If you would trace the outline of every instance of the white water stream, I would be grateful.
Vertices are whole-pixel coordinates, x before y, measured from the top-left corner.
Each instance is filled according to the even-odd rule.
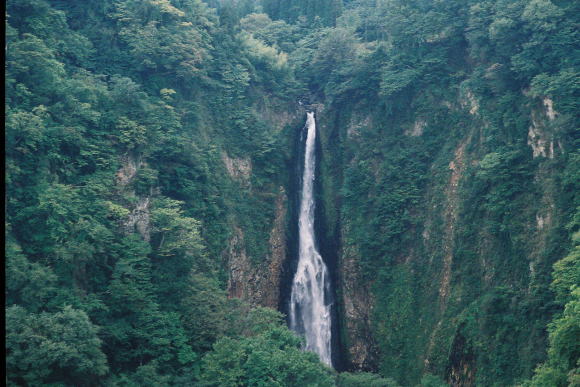
[[[305,349],[317,353],[322,361],[332,367],[331,352],[331,323],[330,286],[328,270],[326,265],[316,248],[314,225],[314,214],[315,204],[313,194],[316,161],[315,152],[316,125],[313,112],[308,112],[307,117],[307,135],[305,148],[304,167],[299,219],[299,257],[297,271],[293,280],[290,303],[290,328],[305,337],[306,345]]]

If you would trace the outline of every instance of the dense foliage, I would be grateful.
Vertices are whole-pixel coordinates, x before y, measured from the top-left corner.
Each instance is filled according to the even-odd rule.
[[[360,287],[374,297],[367,328],[354,334],[345,331],[346,340],[357,340],[356,335],[372,335],[371,349],[379,352],[361,364],[405,385],[416,385],[424,372],[433,372],[458,385],[504,386],[522,383],[545,358],[546,326],[550,321],[550,343],[554,343],[558,324],[567,326],[561,342],[578,342],[578,321],[572,302],[559,317],[566,302],[550,289],[551,276],[559,284],[558,269],[552,274],[552,264],[567,254],[570,244],[568,225],[578,204],[578,66],[577,2],[513,1],[415,1],[359,2],[348,4],[334,29],[322,38],[312,62],[310,83],[328,105],[322,119],[330,123],[325,145],[327,189],[341,193],[326,199],[327,217],[340,226],[333,236],[342,239],[344,255],[358,263],[358,280],[369,284]],[[578,355],[572,343],[566,358],[548,353],[548,362],[537,371],[537,385],[574,385]],[[560,290],[572,295],[570,286],[578,284],[576,257]],[[326,52],[332,66],[319,59]],[[357,296],[352,290],[345,297]]]
[[[578,3],[572,0],[343,0],[211,0],[95,0],[11,0],[7,2],[5,103],[6,115],[6,359],[9,385],[108,386],[182,385],[233,386],[436,386],[460,382],[486,386],[562,386],[579,384],[580,298],[578,129],[580,106]],[[236,229],[244,230],[244,247],[253,264],[260,265],[269,253],[268,241],[279,187],[289,186],[294,136],[289,118],[283,125],[280,111],[299,117],[297,100],[320,104],[323,204],[327,236],[354,250],[360,285],[369,291],[374,306],[368,311],[368,344],[375,356],[359,368],[372,372],[336,373],[300,349],[300,340],[284,327],[281,314],[226,296],[228,274],[223,256]],[[236,160],[248,170],[228,171],[223,160]],[[343,343],[347,369],[350,363],[347,338]]]
[[[273,132],[252,109],[251,92],[260,94],[292,80],[283,58],[276,50],[220,21],[215,11],[198,1],[105,1],[91,2],[29,0],[8,2],[6,82],[6,226],[6,295],[8,383],[16,385],[191,385],[211,379],[225,342],[230,342],[256,360],[262,352],[258,345],[273,351],[277,345],[283,362],[289,354],[298,369],[308,370],[309,379],[332,381],[332,375],[312,356],[299,351],[299,341],[288,332],[277,315],[250,310],[248,306],[228,300],[224,288],[225,271],[219,258],[235,214],[248,230],[248,250],[257,259],[264,255],[263,230],[273,215],[272,191],[279,185],[283,156]],[[257,169],[250,182],[256,193],[245,196],[225,175],[220,152],[249,157]],[[275,369],[262,376],[285,383],[287,370]]]

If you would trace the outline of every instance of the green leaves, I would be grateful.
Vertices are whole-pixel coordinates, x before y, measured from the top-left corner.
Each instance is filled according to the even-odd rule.
[[[116,124],[116,128],[119,133],[118,137],[119,141],[125,148],[129,150],[133,150],[142,146],[146,143],[146,133],[147,129],[143,126],[138,124],[135,122],[130,120],[125,117],[120,117]]]
[[[381,95],[385,97],[389,97],[398,92],[404,89],[410,85],[417,79],[420,74],[418,70],[414,69],[396,70],[391,70],[385,69],[382,73],[381,81],[380,86],[380,91]]]
[[[55,53],[52,49],[48,48],[43,40],[29,33],[24,33],[22,38],[10,43],[7,52],[7,73],[14,78],[16,82],[25,83],[34,94],[30,96],[37,103],[44,103],[49,102],[56,92],[61,89],[65,72],[64,65],[55,58]]]
[[[37,151],[46,142],[46,132],[43,114],[35,114],[35,112],[15,111],[8,111],[6,117],[6,139],[8,151],[17,152],[24,155],[28,155]],[[36,108],[36,112],[40,113],[45,109],[42,105]]]
[[[26,305],[27,309],[36,312],[43,310],[50,299],[56,293],[57,277],[51,268],[39,263],[31,262],[23,253],[12,237],[8,236],[5,249],[6,259],[6,287],[7,305]]]
[[[534,77],[531,82],[531,90],[534,95],[541,98],[547,96],[553,97],[555,101],[555,110],[565,114],[576,115],[580,107],[578,101],[578,97],[580,94],[580,72],[572,68],[565,68],[558,73],[553,75],[545,73],[540,74]]]
[[[534,98],[552,103],[555,118],[545,129],[554,131],[555,154],[572,149],[578,100],[576,3],[568,0],[350,1],[342,18],[340,0],[263,0],[262,9],[253,1],[220,2],[219,15],[200,0],[98,0],[93,2],[17,0],[8,2],[6,79],[7,215],[11,228],[7,236],[8,363],[11,383],[80,385],[89,381],[106,385],[199,385],[201,378],[207,385],[329,385],[333,379],[311,354],[301,353],[299,341],[282,327],[279,313],[227,299],[224,253],[229,245],[245,250],[249,265],[261,265],[268,256],[272,223],[287,199],[278,187],[287,184],[293,123],[298,94],[324,104],[321,142],[329,177],[324,176],[325,211],[345,224],[344,243],[359,253],[364,281],[374,280],[375,334],[384,352],[378,360],[384,371],[414,384],[420,379],[427,345],[448,347],[455,325],[444,325],[431,342],[429,329],[436,325],[431,279],[439,275],[442,246],[452,255],[449,309],[441,321],[452,321],[469,302],[483,310],[465,318],[475,321],[470,340],[480,346],[480,380],[508,384],[541,358],[540,320],[552,312],[547,289],[549,261],[559,250],[556,226],[525,238],[528,199],[532,203],[542,187],[533,182],[563,165],[571,172],[574,165],[566,159],[532,160],[526,142]],[[559,304],[570,304],[551,326],[552,348],[539,383],[576,377],[572,370],[577,348],[569,344],[576,333],[573,285],[578,281],[577,248],[555,266],[553,288]],[[550,219],[555,225],[573,195],[576,174],[570,172],[546,189],[546,197],[562,192]],[[458,139],[470,132],[465,166],[449,181],[449,156]],[[393,385],[392,380],[361,374],[339,378],[344,385]],[[455,98],[460,84],[469,85],[470,114]],[[448,352],[442,351],[428,367],[443,374]],[[498,283],[506,287],[479,303],[474,300]],[[329,193],[332,178],[342,184],[341,196]],[[137,220],[148,241],[132,232]],[[423,385],[439,385],[441,380],[425,377]],[[238,245],[232,238],[234,226],[240,229]],[[523,327],[530,330],[530,338],[521,339]]]
[[[337,380],[337,387],[399,387],[399,384],[393,380],[389,378],[382,378],[380,375],[371,373],[359,372],[355,373],[343,372],[338,375]]]
[[[574,242],[574,246],[568,255],[554,264],[552,288],[555,292],[557,301],[564,305],[571,301],[574,297],[573,292],[580,282],[580,242],[577,234]]]
[[[210,349],[215,340],[223,333],[223,322],[228,312],[226,306],[226,295],[224,290],[220,288],[219,284],[215,279],[203,274],[192,272],[188,277],[187,288],[184,296],[180,301],[183,306],[184,325],[187,330],[196,350],[205,352]]]
[[[272,327],[254,336],[240,339],[222,338],[213,347],[213,351],[204,357],[201,379],[204,386],[314,386],[333,386],[334,382],[329,369],[321,363],[313,353],[301,351],[299,339],[285,327]]]
[[[152,231],[159,234],[155,237],[160,241],[155,253],[163,256],[167,256],[179,254],[187,256],[193,256],[202,254],[203,250],[202,242],[199,231],[200,223],[195,219],[184,216],[182,208],[183,203],[169,199],[160,199],[155,202],[154,207],[151,213],[153,227]]]
[[[249,35],[235,37],[236,31],[220,31],[224,47],[212,48],[217,22],[214,12],[199,0],[100,1],[83,4],[65,1],[25,0],[11,3],[7,31],[7,144],[8,188],[7,218],[13,226],[7,236],[8,353],[11,383],[79,385],[89,383],[124,386],[198,384],[201,355],[221,336],[245,337],[281,324],[281,316],[273,311],[256,311],[228,300],[220,280],[221,255],[228,237],[226,226],[238,203],[226,209],[225,201],[239,198],[228,191],[220,153],[225,148],[222,127],[231,127],[232,143],[243,137],[246,143],[238,150],[264,170],[252,187],[270,200],[255,221],[256,196],[240,212],[245,221],[261,228],[249,239],[262,251],[267,249],[268,220],[273,217],[271,183],[284,165],[277,134],[252,111],[257,84],[283,96],[282,84],[293,79],[283,52]],[[296,29],[275,21],[269,31],[273,38],[291,45],[282,32]],[[130,230],[137,217],[151,238],[146,241]],[[216,104],[221,108],[210,118],[205,110]],[[257,357],[256,367],[260,369],[268,357]],[[98,334],[93,323],[104,326]],[[271,71],[284,77],[280,83]]]
[[[14,382],[23,381],[28,384],[44,384],[56,379],[74,383],[75,380],[92,379],[97,379],[107,373],[108,369],[105,356],[100,349],[101,341],[97,336],[98,329],[89,320],[85,313],[67,306],[60,312],[50,313],[31,314],[19,306],[13,306],[6,309],[6,339],[8,378]]]
[[[580,285],[580,241],[578,237],[578,226],[577,219],[570,224],[572,233],[573,246],[568,255],[554,264],[552,288],[556,294],[556,300],[564,306],[563,313],[559,315],[548,325],[549,337],[548,358],[546,362],[538,366],[532,379],[524,386],[539,387],[551,383],[555,386],[562,387],[576,384],[580,379],[580,371],[578,367],[580,359],[580,344],[578,339],[580,335]],[[577,218],[580,212],[576,211],[575,217]]]
[[[226,91],[229,97],[233,99],[244,99],[244,95],[249,85],[250,76],[247,70],[241,64],[237,64],[233,66],[228,66],[224,67],[222,73],[222,77]]]
[[[580,335],[580,290],[576,288],[570,292],[571,299],[566,305],[563,314],[552,322],[548,327],[550,345],[548,351],[548,361],[542,364],[535,370],[535,374],[531,381],[524,386],[537,387],[548,385],[563,387],[576,384],[580,378],[580,373],[578,369],[578,361],[580,358],[580,346],[577,339]]]
[[[136,62],[138,69],[143,72],[152,71],[164,73],[171,70],[179,77],[189,82],[190,78],[199,78],[202,64],[206,58],[209,45],[203,30],[204,26],[197,23],[199,18],[205,16],[208,12],[197,2],[190,3],[187,12],[176,7],[167,0],[150,0],[146,1],[120,0],[115,2],[116,10],[113,14],[120,28],[119,36],[129,48],[132,60]]]
[[[288,71],[289,69],[287,65],[288,59],[288,55],[283,52],[279,52],[276,48],[266,45],[261,41],[246,33],[241,33],[238,37],[244,47],[250,60],[256,63],[256,65],[265,64],[266,69],[283,74],[283,70]]]

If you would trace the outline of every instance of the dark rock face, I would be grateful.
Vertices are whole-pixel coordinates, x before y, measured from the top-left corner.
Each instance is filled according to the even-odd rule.
[[[455,337],[453,342],[449,360],[450,363],[447,375],[447,379],[452,387],[471,387],[476,385],[476,357],[468,346],[466,339],[460,332]]]
[[[345,346],[347,352],[345,356],[348,360],[351,369],[369,371],[376,368],[376,350],[371,328],[371,317],[373,305],[372,294],[368,285],[362,279],[357,262],[359,255],[356,246],[342,246],[340,261],[340,280],[339,284],[342,296],[342,316]]]
[[[501,195],[501,177],[492,176],[485,191],[474,196],[475,185],[480,183],[488,168],[500,168],[496,157],[505,164],[505,173],[512,173],[501,151],[486,144],[485,132],[489,127],[481,102],[472,91],[465,98],[440,102],[446,115],[458,117],[453,136],[433,138],[434,118],[412,113],[401,122],[383,122],[377,113],[363,107],[325,106],[319,117],[320,138],[322,151],[321,178],[324,191],[320,198],[324,213],[323,235],[337,245],[336,284],[342,354],[345,369],[379,371],[392,375],[404,384],[416,384],[424,373],[445,375],[447,382],[454,386],[483,385],[493,378],[489,370],[503,366],[502,359],[484,348],[502,345],[495,335],[494,313],[518,314],[519,304],[526,305],[532,287],[546,288],[550,283],[538,273],[545,272],[559,256],[552,254],[559,249],[555,241],[561,232],[566,205],[558,200],[558,173],[554,168],[566,147],[553,123],[558,114],[548,100],[529,100],[529,133],[523,133],[517,145],[506,145],[515,154],[521,155],[517,163],[530,174],[511,177],[525,182],[511,199],[518,202],[519,212],[501,222],[514,233],[509,241],[497,230],[492,206],[497,195]],[[365,138],[378,132],[385,136],[400,137],[407,146],[424,146],[428,140],[438,144],[425,149],[430,153],[416,203],[405,208],[415,224],[402,231],[405,241],[390,246],[391,256],[384,256],[384,272],[399,270],[409,274],[406,284],[391,283],[364,273],[361,264],[366,258],[361,250],[367,236],[361,233],[352,219],[345,216],[342,192],[345,188],[345,171],[352,165],[365,162],[374,185],[382,179],[381,162],[402,148],[381,148],[380,140]],[[507,349],[530,354],[517,365],[529,375],[541,354],[546,341],[545,331],[534,328],[544,326],[551,316],[540,312],[542,305],[534,315],[539,322],[521,320],[516,324],[530,324],[530,336],[535,337],[536,343],[523,339],[516,344],[506,344]],[[406,315],[398,314],[400,299],[385,300],[385,295],[378,296],[379,289],[394,287],[406,295],[409,308]],[[465,318],[478,322],[464,331],[459,326]],[[499,312],[489,305],[504,301],[506,309]],[[394,181],[381,189],[388,191],[397,187]],[[375,190],[370,190],[374,196],[385,193]],[[481,343],[479,348],[469,347],[474,343]],[[401,370],[396,376],[393,365]],[[398,326],[402,330],[391,334]],[[370,211],[361,206],[359,211]]]
[[[224,254],[228,261],[230,275],[228,283],[228,296],[244,299],[253,304],[277,309],[280,296],[282,267],[286,259],[286,232],[285,228],[287,212],[286,208],[287,198],[284,188],[281,186],[276,202],[276,215],[270,232],[269,245],[269,252],[264,263],[257,265],[252,262],[245,251],[244,233],[241,228],[235,227],[233,235],[230,239],[228,247]]]
[[[473,92],[468,91],[465,97],[440,103],[447,114],[459,117],[454,135],[431,140],[433,121],[432,117],[411,114],[404,122],[393,124],[383,122],[376,112],[354,107],[349,111],[341,111],[337,106],[307,105],[316,112],[319,131],[317,157],[320,161],[316,177],[316,228],[320,250],[331,271],[335,290],[335,341],[338,369],[389,373],[392,366],[398,367],[398,379],[404,383],[416,383],[425,372],[443,375],[452,386],[474,386],[486,381],[484,362],[494,361],[469,343],[492,340],[486,330],[491,316],[476,311],[486,302],[482,295],[507,286],[516,292],[507,308],[513,314],[533,286],[547,287],[548,283],[538,274],[558,258],[545,252],[554,249],[554,234],[562,226],[563,210],[557,199],[558,183],[553,164],[566,149],[551,126],[558,114],[546,100],[530,105],[530,129],[524,142],[529,149],[519,149],[525,156],[536,161],[531,168],[533,186],[527,187],[518,195],[536,200],[528,202],[515,218],[517,238],[527,241],[519,255],[513,257],[507,269],[505,261],[493,258],[517,247],[490,228],[489,210],[473,211],[473,198],[470,191],[484,168],[488,168],[497,151],[485,144],[484,133],[489,125],[482,113],[481,103]],[[414,224],[403,232],[405,241],[391,247],[391,256],[385,256],[385,271],[398,270],[409,274],[405,285],[377,281],[364,272],[362,263],[366,258],[361,251],[364,239],[353,220],[344,216],[344,173],[352,165],[362,161],[368,163],[373,184],[381,181],[380,163],[399,149],[383,149],[365,136],[380,131],[398,132],[407,147],[432,141],[437,148],[423,148],[430,153],[416,203],[404,209],[414,218]],[[230,296],[246,299],[252,303],[285,310],[295,259],[296,232],[293,217],[296,210],[300,171],[298,166],[290,175],[286,188],[280,188],[276,201],[276,213],[268,239],[269,253],[265,262],[258,265],[252,262],[244,248],[244,230],[236,225],[224,254],[229,263],[230,277],[228,288]],[[396,287],[408,296],[405,301],[412,309],[398,316],[399,299],[387,300],[377,294],[381,287]],[[228,159],[226,166],[232,178],[247,186],[251,170],[247,163]],[[540,354],[546,339],[544,330],[536,329],[531,334],[539,344],[518,344],[525,353],[535,346]],[[294,159],[300,159],[300,131],[297,125],[293,134]],[[478,323],[464,331],[460,324],[468,316]],[[402,323],[405,329],[396,335],[387,333]],[[404,346],[391,342],[398,334]],[[531,372],[534,361],[528,359],[525,366]],[[521,230],[534,230],[531,235]]]
[[[140,156],[131,154],[121,157],[121,167],[117,173],[117,189],[121,191],[125,191],[131,196],[136,197],[136,201],[130,205],[130,212],[123,224],[126,233],[130,233],[136,230],[146,242],[150,240],[150,213],[151,195],[147,196],[141,196],[137,195],[134,189],[130,185],[135,178],[139,170],[144,164]]]

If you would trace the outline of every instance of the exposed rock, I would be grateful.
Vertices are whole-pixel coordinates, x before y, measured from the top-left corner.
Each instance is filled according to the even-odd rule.
[[[448,164],[451,171],[451,175],[445,193],[446,200],[445,221],[445,233],[443,237],[444,256],[443,269],[439,291],[439,305],[442,311],[445,309],[446,304],[449,293],[451,274],[451,270],[453,259],[453,252],[455,225],[458,218],[458,210],[457,205],[459,200],[458,195],[458,189],[459,181],[465,168],[465,149],[471,138],[469,137],[459,145],[455,151],[455,158]]]
[[[252,164],[250,158],[231,158],[226,154],[228,153],[222,152],[221,156],[227,171],[230,177],[246,186],[250,185],[250,178],[252,170]]]
[[[429,342],[425,352],[424,363],[425,369],[429,369],[430,365],[430,360],[436,350],[437,337],[441,334],[443,319],[447,306],[448,300],[450,293],[450,289],[454,256],[453,254],[455,242],[455,228],[459,217],[458,204],[460,202],[459,191],[459,183],[462,177],[466,167],[466,147],[471,141],[472,136],[469,136],[458,145],[454,153],[454,158],[450,162],[448,167],[451,172],[444,193],[443,201],[444,208],[443,217],[444,225],[443,236],[436,235],[442,240],[443,256],[442,268],[439,281],[438,298],[438,311],[437,324],[435,324],[430,332]],[[425,243],[429,242],[430,232],[433,223],[433,219],[429,217],[426,221],[423,236]],[[432,207],[433,214],[437,212],[436,206]],[[429,262],[433,264],[433,257],[431,257]]]
[[[454,105],[449,101],[443,100],[442,99],[441,104],[447,108],[447,109],[452,110],[454,109]]]
[[[554,145],[553,140],[548,139],[545,132],[542,131],[538,125],[537,127],[537,122],[533,121],[533,124],[529,127],[527,144],[532,147],[533,155],[534,158],[541,156],[544,157],[549,157],[551,160],[554,156]]]
[[[126,233],[132,233],[137,231],[145,241],[150,241],[150,197],[138,197],[134,206],[131,206],[130,213],[123,222],[123,228]],[[122,166],[116,174],[118,187],[126,192],[128,186],[137,174],[139,170],[144,164],[140,157],[128,154],[121,157]],[[132,189],[128,194],[135,197],[135,193]]]
[[[243,299],[254,305],[258,305],[277,308],[280,297],[280,287],[282,265],[286,258],[286,239],[285,230],[287,197],[284,190],[281,186],[276,202],[276,213],[269,240],[270,252],[266,257],[264,262],[257,264],[252,262],[246,251],[243,230],[238,227],[234,227],[234,234],[230,240],[227,248],[224,253],[228,262],[229,269],[228,292],[229,296]]]
[[[291,114],[291,112],[286,110],[280,111],[275,111],[267,107],[263,107],[259,109],[257,114],[263,119],[267,122],[270,123],[275,130],[278,131],[282,130],[285,126],[297,119],[297,113],[294,113],[293,109]]]
[[[475,96],[471,90],[467,90],[464,97],[460,99],[460,105],[466,108],[469,108],[469,112],[472,116],[473,115],[477,114],[479,110],[479,104]]]
[[[458,332],[454,339],[450,353],[450,367],[448,371],[448,380],[451,386],[456,387],[470,387],[475,386],[476,378],[476,358],[463,335]]]
[[[268,306],[273,308],[277,308],[280,297],[280,286],[282,266],[286,258],[286,235],[285,231],[286,215],[286,208],[287,198],[284,189],[280,186],[280,192],[276,202],[276,215],[273,227],[271,231],[269,240],[270,250],[268,270],[268,275],[264,279],[264,286],[263,296],[260,304],[264,306]]]
[[[422,119],[418,119],[414,124],[412,128],[405,131],[405,135],[413,137],[417,137],[422,135],[425,127],[427,126],[427,122],[426,121]]]
[[[250,265],[245,248],[245,244],[243,231],[238,227],[236,225],[232,236],[229,241],[227,249],[225,253],[229,262],[229,270],[228,291],[229,297],[242,298],[247,299],[248,288],[250,285]]]
[[[366,127],[370,126],[370,119],[369,115],[364,117],[352,117],[347,127],[347,137],[348,139],[352,139],[359,136],[360,134],[360,129]]]
[[[324,112],[325,108],[325,105],[321,103],[316,103],[308,105],[308,109],[306,110],[313,110],[316,114],[320,114]]]
[[[117,183],[122,187],[127,186],[136,175],[139,169],[142,165],[142,158],[129,154],[121,156],[121,160],[122,166],[119,170],[116,175],[117,179]]]
[[[344,330],[346,338],[346,348],[350,365],[353,369],[362,370],[372,370],[376,359],[376,352],[373,338],[372,337],[371,325],[372,305],[374,305],[374,301],[367,282],[363,280],[358,264],[359,256],[356,246],[344,244],[341,251],[339,284],[342,292]]]
[[[545,109],[533,109],[531,117],[532,124],[529,126],[527,143],[532,149],[534,158],[542,156],[553,159],[555,155],[555,146],[554,133],[548,129],[546,123],[553,121],[558,113],[553,108],[553,101],[549,98],[545,97],[542,102]],[[559,142],[558,145],[561,150],[562,146]]]
[[[554,120],[557,113],[554,111],[553,106],[553,101],[549,98],[547,97],[543,99],[543,103],[546,108],[546,114],[550,121]]]
[[[545,221],[544,217],[539,214],[536,214],[537,229],[539,230],[543,229]]]
[[[268,100],[264,100],[255,108],[256,114],[266,122],[270,124],[274,131],[278,132],[284,129],[288,125],[293,123],[298,120],[302,120],[303,110],[294,106],[277,106]]]
[[[528,255],[529,263],[530,285],[530,292],[533,287],[536,280],[537,267],[545,262],[546,258],[543,253],[549,245],[552,233],[562,215],[558,210],[556,203],[556,197],[558,190],[556,183],[553,178],[553,171],[547,164],[540,164],[535,177],[536,182],[541,189],[541,198],[539,198],[540,204],[535,215],[529,214],[535,217],[535,225],[532,218],[528,227],[529,230],[535,230],[534,236],[531,240],[529,244],[530,249]]]
[[[136,230],[146,242],[150,240],[150,197],[140,197],[131,213],[127,219],[124,223],[124,227],[128,233],[132,233]]]
[[[452,28],[448,26],[441,31],[437,33],[431,34],[425,38],[425,42],[431,43],[440,42],[448,38],[452,33]]]

